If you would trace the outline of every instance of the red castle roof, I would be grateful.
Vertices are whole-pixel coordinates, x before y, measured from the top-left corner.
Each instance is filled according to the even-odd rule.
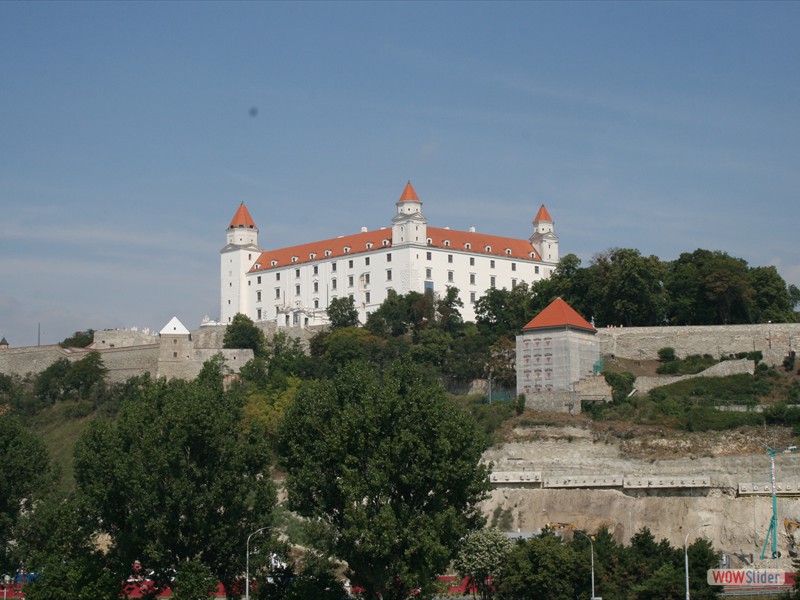
[[[256,225],[244,203],[242,202],[236,212],[229,226],[229,229],[234,228],[245,228],[256,229]]]
[[[420,202],[419,198],[413,187],[409,181],[405,187],[403,192],[398,202],[413,201]]]
[[[553,221],[551,217],[544,204],[542,204],[534,220],[534,222],[544,221],[551,222]]]
[[[597,330],[579,314],[566,302],[562,298],[557,298],[552,302],[526,325],[522,328],[524,330],[554,328],[574,328],[589,331],[594,333]]]

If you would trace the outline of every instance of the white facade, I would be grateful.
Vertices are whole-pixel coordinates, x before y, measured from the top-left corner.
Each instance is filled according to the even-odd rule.
[[[229,227],[227,245],[221,250],[221,322],[228,323],[238,311],[257,321],[276,321],[279,327],[318,325],[328,323],[326,309],[332,299],[353,296],[362,323],[384,302],[390,289],[402,294],[431,291],[436,295],[444,294],[448,287],[457,287],[464,306],[461,313],[465,321],[475,320],[474,302],[492,287],[510,289],[522,282],[530,283],[548,277],[558,262],[558,244],[549,215],[543,206],[534,222],[533,236],[526,240],[430,227],[422,213],[421,204],[409,182],[399,202],[391,227],[296,246],[270,251],[258,251],[257,230],[243,204]]]

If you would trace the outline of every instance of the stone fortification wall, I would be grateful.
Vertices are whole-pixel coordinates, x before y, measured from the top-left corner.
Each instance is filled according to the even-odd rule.
[[[169,379],[194,379],[200,372],[204,363],[219,353],[225,358],[225,365],[237,374],[241,367],[254,357],[252,350],[238,349],[194,349],[188,357],[181,356],[176,360],[162,360],[158,362],[158,377],[165,377]]]
[[[158,366],[159,343],[152,343],[147,345],[116,348],[111,348],[100,351],[103,363],[108,370],[106,381],[110,383],[121,383],[134,376],[141,375],[148,372],[155,378]],[[73,360],[76,360],[86,355],[85,351]]]
[[[284,333],[290,338],[295,338],[299,339],[304,349],[308,349],[311,338],[320,331],[329,328],[325,326],[295,327],[282,327],[278,329],[274,321],[256,322],[255,325],[262,330],[267,339],[271,339],[277,331]],[[193,331],[191,333],[195,348],[204,349],[213,349],[222,348],[226,325],[207,325]]]
[[[8,375],[15,374],[23,376],[28,373],[37,374],[43,371],[53,363],[60,358],[75,359],[80,358],[84,355],[72,350],[66,350],[57,345],[46,345],[4,349],[0,351],[0,372]]]
[[[575,392],[563,390],[557,390],[555,391],[526,394],[525,408],[545,412],[565,412],[575,415],[581,413],[581,400],[579,395]]]
[[[611,355],[628,359],[656,359],[658,350],[664,347],[673,347],[680,358],[696,354],[710,354],[715,357],[744,352],[761,351],[765,362],[770,365],[779,365],[788,353],[800,349],[800,323],[773,323],[771,324],[711,326],[660,327],[623,327],[599,329],[597,335],[603,355]]]
[[[97,350],[135,346],[139,346],[158,343],[158,337],[150,332],[126,329],[115,329],[111,330],[102,330],[94,332],[94,342],[88,347]]]
[[[739,360],[729,360],[721,362],[697,374],[677,376],[651,377],[637,377],[634,384],[635,392],[637,396],[645,395],[654,388],[671,384],[680,381],[700,377],[723,377],[738,374],[754,374],[754,361],[743,359]]]

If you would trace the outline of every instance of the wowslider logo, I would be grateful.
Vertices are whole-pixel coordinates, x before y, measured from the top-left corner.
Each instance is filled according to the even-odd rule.
[[[786,584],[784,571],[773,569],[711,569],[707,571],[707,584],[712,585],[737,586],[781,586]]]

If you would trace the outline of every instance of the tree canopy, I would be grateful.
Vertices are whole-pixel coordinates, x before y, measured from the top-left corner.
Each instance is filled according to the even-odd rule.
[[[209,361],[195,382],[157,380],[141,384],[122,404],[116,422],[94,421],[78,442],[75,461],[76,482],[95,516],[98,530],[110,534],[112,555],[118,565],[130,565],[137,559],[165,581],[170,572],[188,572],[183,563],[197,560],[228,588],[244,569],[242,550],[248,533],[269,522],[276,495],[268,473],[270,458],[268,440],[261,434],[242,427],[244,397],[236,390],[224,392],[220,361]]]
[[[366,598],[403,599],[414,589],[430,589],[436,575],[444,571],[456,549],[459,539],[483,522],[477,504],[488,488],[487,469],[479,462],[483,447],[472,420],[446,400],[442,387],[426,385],[413,363],[403,360],[392,364],[382,376],[364,362],[349,363],[331,380],[308,382],[300,389],[288,412],[281,435],[281,449],[287,471],[286,485],[290,507],[306,517],[320,520],[330,528],[330,552],[348,563],[352,581],[365,589]]]

